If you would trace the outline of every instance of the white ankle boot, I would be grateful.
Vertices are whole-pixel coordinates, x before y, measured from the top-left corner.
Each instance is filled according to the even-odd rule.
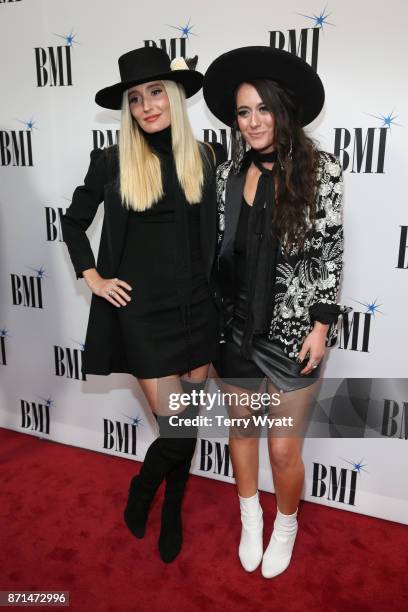
[[[259,495],[258,491],[254,496],[247,498],[239,496],[241,515],[242,528],[239,549],[239,557],[242,565],[247,572],[251,572],[255,570],[261,562],[263,553],[263,512],[259,502]]]
[[[263,577],[267,578],[271,578],[278,575],[284,571],[289,565],[298,528],[297,517],[297,509],[294,514],[288,515],[282,514],[278,508],[273,531],[269,544],[263,556],[261,569]]]

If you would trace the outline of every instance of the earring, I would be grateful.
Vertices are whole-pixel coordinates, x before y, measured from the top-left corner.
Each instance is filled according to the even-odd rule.
[[[237,126],[233,125],[231,129],[231,155],[235,172],[238,172],[241,163],[243,159],[246,152],[246,143],[240,131]]]
[[[291,137],[290,139],[290,148],[288,154],[288,159],[292,159],[293,144],[292,139]]]
[[[293,142],[291,136],[290,138],[290,144],[289,151],[287,155],[286,160],[290,160],[292,159],[293,147]],[[278,156],[278,160],[282,171],[286,170],[285,169],[285,165],[282,161],[279,155]]]

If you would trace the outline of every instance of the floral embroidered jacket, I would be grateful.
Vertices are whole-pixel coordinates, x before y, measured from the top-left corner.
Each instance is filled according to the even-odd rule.
[[[342,270],[343,242],[342,209],[343,181],[341,163],[331,154],[320,150],[317,174],[316,205],[316,218],[313,225],[310,220],[303,251],[296,245],[286,254],[282,244],[278,257],[274,290],[274,306],[272,319],[269,326],[268,339],[278,344],[290,358],[296,359],[306,336],[313,328],[315,319],[326,312],[337,315],[350,311],[351,308],[338,304],[337,299]],[[217,201],[218,221],[217,244],[218,262],[232,256],[234,239],[237,227],[244,183],[244,173],[234,173],[232,161],[227,161],[217,168]],[[327,347],[336,344],[338,333],[337,320],[329,325],[326,342]],[[220,289],[222,295],[222,282]]]

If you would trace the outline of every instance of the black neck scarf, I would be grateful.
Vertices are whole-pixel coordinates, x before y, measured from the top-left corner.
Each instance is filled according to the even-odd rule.
[[[273,287],[275,282],[277,257],[279,246],[279,242],[274,232],[272,224],[275,204],[275,164],[271,170],[267,170],[261,163],[276,162],[277,158],[276,150],[270,153],[260,154],[252,149],[246,155],[245,164],[246,168],[252,163],[261,171],[254,200],[249,216],[247,242],[247,259],[246,278],[248,291],[247,308],[247,314],[241,353],[248,358],[254,334],[265,334],[273,312]]]
[[[172,147],[171,125],[163,130],[151,134],[143,132],[144,136],[154,152],[159,154],[161,164],[163,187],[167,195],[171,195],[174,199],[175,209],[175,238],[176,248],[175,252],[176,288],[182,321],[186,332],[187,341],[186,343],[188,370],[191,370],[191,312],[192,290],[192,271],[187,210],[189,205],[178,179]]]

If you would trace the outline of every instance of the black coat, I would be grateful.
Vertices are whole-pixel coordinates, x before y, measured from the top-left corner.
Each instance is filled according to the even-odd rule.
[[[125,241],[129,212],[122,204],[118,189],[118,149],[116,145],[105,150],[96,149],[91,152],[91,162],[83,184],[75,189],[72,202],[62,219],[62,231],[77,278],[82,278],[82,271],[95,267],[100,275],[105,278],[116,278]],[[117,312],[117,308],[104,298],[92,294],[91,304],[82,361],[82,373],[87,374],[107,375],[111,373],[130,373],[126,361]],[[216,239],[216,210],[215,177],[211,176],[211,197],[206,199],[206,206],[200,205],[200,225],[201,247],[206,276],[212,288],[211,275],[214,262]],[[104,217],[96,266],[91,246],[86,231],[91,224],[102,201],[104,202]],[[218,164],[226,158],[221,146],[214,146]],[[218,298],[213,288],[213,297]]]

